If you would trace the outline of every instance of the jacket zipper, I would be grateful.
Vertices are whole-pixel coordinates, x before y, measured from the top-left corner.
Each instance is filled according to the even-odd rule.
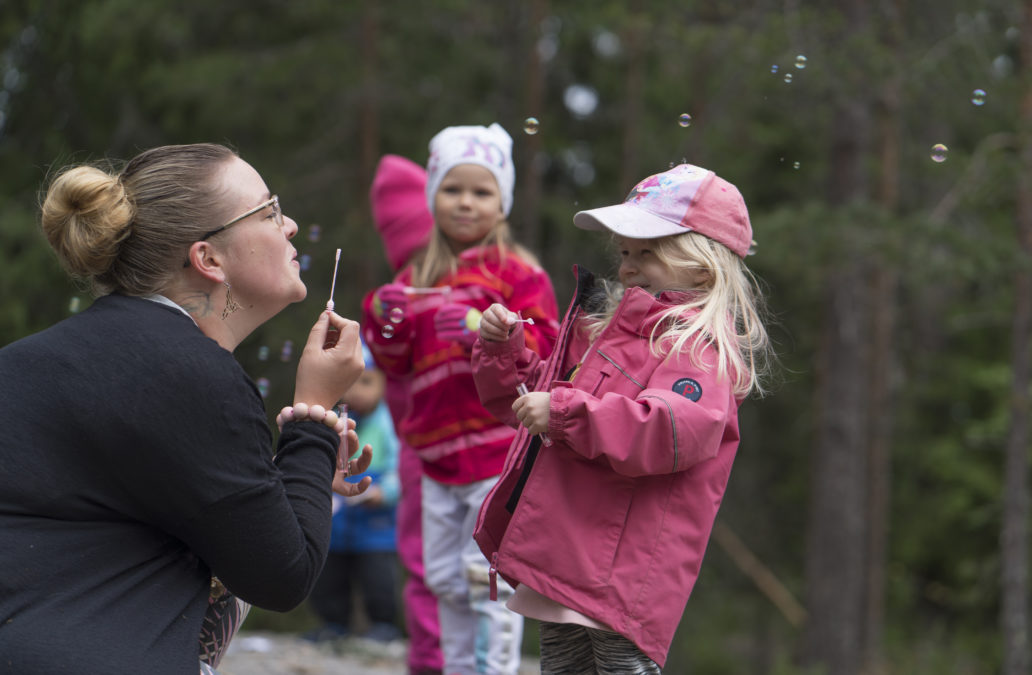
[[[497,561],[498,555],[497,551],[492,553],[491,562],[489,568],[489,596],[491,601],[498,601],[497,578]]]

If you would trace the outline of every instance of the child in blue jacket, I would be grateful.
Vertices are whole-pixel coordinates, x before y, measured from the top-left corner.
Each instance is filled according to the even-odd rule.
[[[364,343],[365,370],[341,400],[348,406],[348,415],[356,421],[356,429],[362,446],[369,444],[374,449],[372,462],[367,473],[374,481],[359,497],[334,496],[330,551],[323,571],[310,599],[314,609],[325,622],[324,627],[311,634],[316,640],[344,637],[353,634],[356,627],[352,618],[353,596],[360,595],[369,626],[361,636],[384,642],[400,638],[397,601],[398,559],[396,544],[396,506],[399,494],[398,465],[399,444],[384,396],[385,374],[377,369]]]

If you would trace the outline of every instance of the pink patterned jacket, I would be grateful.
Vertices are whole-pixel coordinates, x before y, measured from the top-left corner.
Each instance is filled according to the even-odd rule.
[[[443,305],[466,305],[482,311],[497,301],[536,323],[527,332],[526,342],[531,350],[546,356],[550,353],[558,331],[557,308],[553,287],[547,273],[510,252],[502,261],[495,247],[486,250],[470,249],[461,254],[457,271],[440,278],[434,287],[440,292],[415,292],[410,295],[404,319],[395,325],[373,312],[373,291],[363,300],[363,335],[378,366],[391,376],[406,378],[411,399],[397,430],[419,455],[426,475],[445,484],[467,484],[499,474],[515,432],[482,407],[477,394],[470,367],[471,347],[454,340],[440,339],[435,328],[435,315]],[[394,283],[411,284],[411,267],[400,272]]]

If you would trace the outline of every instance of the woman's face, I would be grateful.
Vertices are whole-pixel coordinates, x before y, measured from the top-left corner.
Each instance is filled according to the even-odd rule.
[[[300,265],[296,259],[297,251],[290,242],[298,230],[297,223],[284,214],[279,222],[274,205],[270,205],[243,219],[217,235],[214,239],[219,239],[225,262],[226,281],[230,284],[233,296],[245,310],[255,308],[275,314],[289,304],[305,299],[307,290],[300,278]],[[233,218],[270,199],[272,195],[257,171],[240,158],[233,158],[223,170],[222,179],[228,218]]]
[[[461,164],[452,168],[442,179],[434,200],[434,218],[437,226],[445,236],[453,251],[458,253],[479,243],[489,234],[503,217],[501,195],[496,179],[490,170],[480,165]]]

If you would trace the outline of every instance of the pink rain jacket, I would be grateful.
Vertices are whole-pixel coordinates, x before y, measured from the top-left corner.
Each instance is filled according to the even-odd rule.
[[[474,537],[496,571],[512,584],[524,583],[539,593],[613,628],[662,666],[699,571],[706,545],[726,486],[739,440],[736,400],[726,379],[691,363],[687,355],[660,357],[650,353],[648,337],[662,310],[685,301],[683,294],[663,293],[657,298],[638,288],[628,289],[612,320],[592,345],[578,328],[584,314],[580,303],[593,278],[583,269],[578,272],[578,291],[561,327],[555,350],[546,362],[524,346],[520,323],[507,343],[477,342],[473,354],[474,378],[484,406],[512,427],[518,425],[511,408],[519,381],[525,381],[532,390],[551,391],[550,448],[520,427],[506,458],[502,474],[480,510]],[[712,366],[715,354],[707,347],[702,358]],[[580,362],[572,381],[564,381]]]

